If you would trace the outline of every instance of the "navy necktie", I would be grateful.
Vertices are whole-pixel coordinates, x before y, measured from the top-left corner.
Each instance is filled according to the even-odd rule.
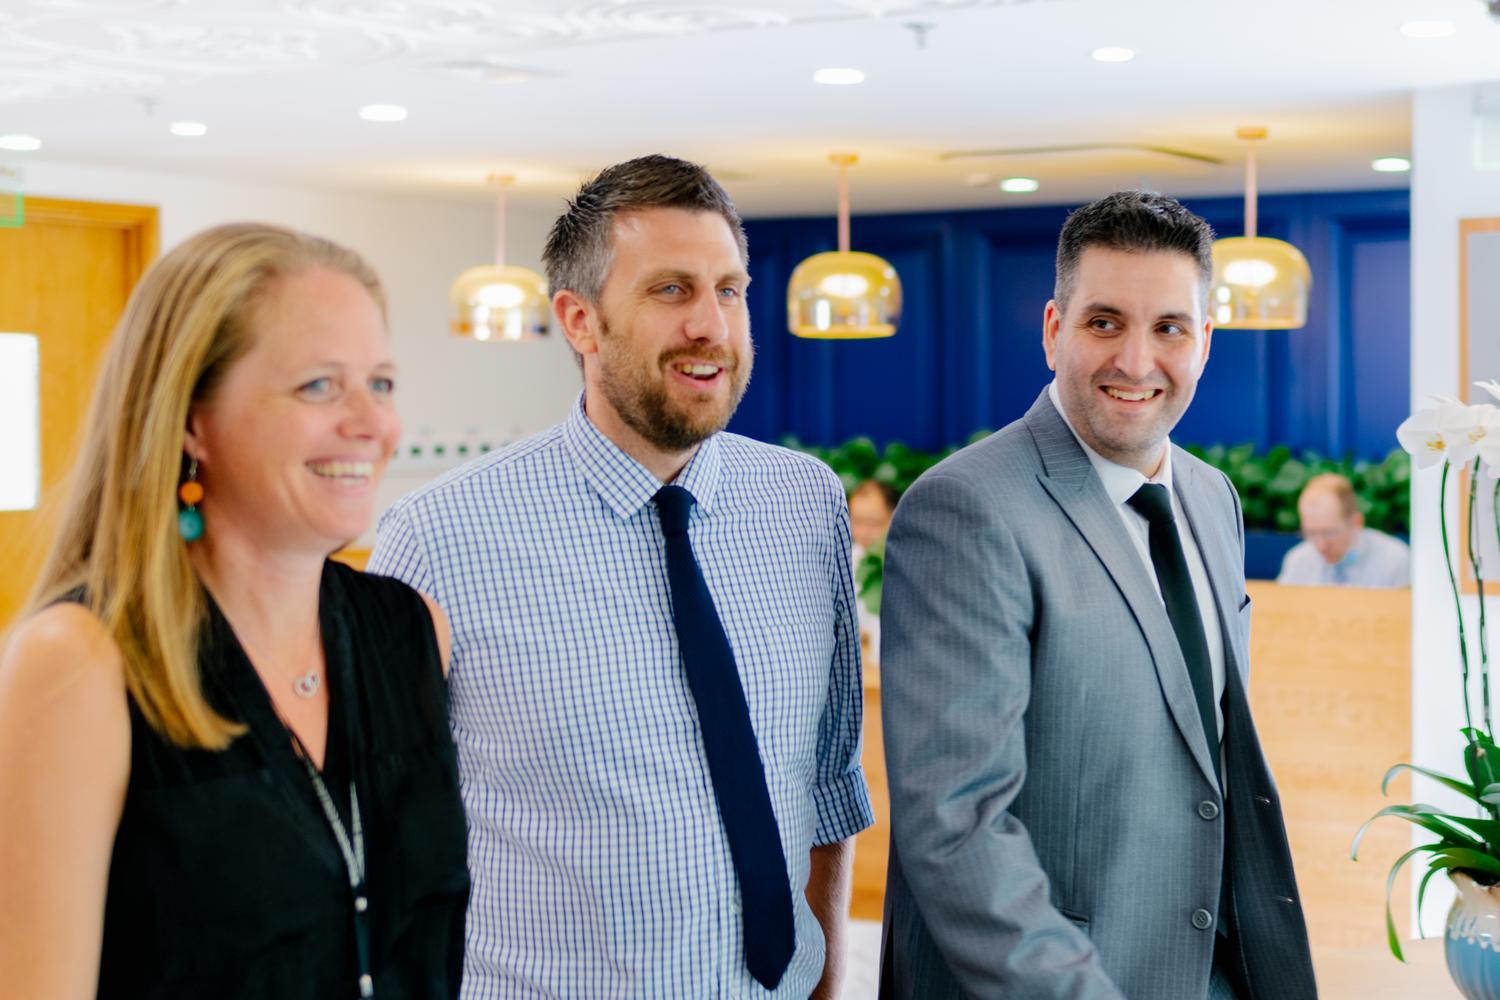
[[[1149,552],[1167,611],[1185,661],[1216,774],[1219,770],[1219,737],[1210,654],[1195,592],[1177,529],[1168,491],[1164,485],[1146,483],[1126,502],[1147,520],[1149,527]]]
[[[668,484],[655,495],[666,545],[667,566],[675,623],[685,673],[696,706],[710,774],[740,888],[747,969],[766,989],[776,989],[795,951],[794,913],[787,866],[757,743],[732,650],[691,547],[687,523],[695,499],[685,488]]]

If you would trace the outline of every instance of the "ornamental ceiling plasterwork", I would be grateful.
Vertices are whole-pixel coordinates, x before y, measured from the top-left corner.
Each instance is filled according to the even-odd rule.
[[[540,58],[550,49],[711,32],[760,30],[879,17],[906,20],[958,9],[1053,3],[1059,0],[791,0],[733,3],[697,0],[597,0],[575,3],[534,0],[11,0],[0,0],[0,103],[106,93],[157,94],[211,77],[381,63],[407,69],[498,66]]]

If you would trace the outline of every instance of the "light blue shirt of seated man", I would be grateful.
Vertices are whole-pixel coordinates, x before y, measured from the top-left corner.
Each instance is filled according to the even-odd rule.
[[[1336,474],[1322,474],[1310,480],[1299,497],[1298,506],[1303,541],[1285,555],[1277,582],[1284,585],[1398,588],[1410,586],[1410,559],[1407,544],[1380,531],[1366,527],[1349,480]]]
[[[794,892],[795,953],[775,993],[764,990],[747,972],[738,885],[674,628],[664,540],[653,498],[662,483],[591,424],[581,397],[564,423],[457,470],[398,502],[382,519],[370,570],[404,579],[436,598],[452,620],[451,713],[468,816],[472,895],[468,916],[464,998],[808,997],[824,970],[823,933],[802,892],[809,876],[809,846],[842,842],[873,822],[860,752],[862,686],[847,512],[840,482],[827,466],[803,455],[721,431],[704,441],[674,482],[693,494],[691,541],[740,673]]]

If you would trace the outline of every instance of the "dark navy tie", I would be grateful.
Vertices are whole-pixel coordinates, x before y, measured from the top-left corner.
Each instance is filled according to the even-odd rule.
[[[1164,603],[1183,655],[1194,692],[1201,721],[1216,774],[1219,770],[1219,731],[1217,722],[1211,659],[1205,632],[1195,592],[1177,529],[1168,491],[1164,485],[1146,483],[1126,502],[1149,523],[1149,551]]]
[[[732,650],[691,547],[687,525],[695,498],[684,488],[668,484],[655,495],[666,545],[667,566],[676,630],[687,680],[696,706],[710,774],[740,888],[747,969],[768,990],[776,989],[795,951],[794,913],[787,866],[757,743]]]

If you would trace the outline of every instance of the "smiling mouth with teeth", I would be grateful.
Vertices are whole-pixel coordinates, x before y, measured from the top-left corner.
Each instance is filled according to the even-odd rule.
[[[324,478],[347,480],[363,480],[371,478],[374,473],[374,462],[353,462],[341,461],[339,462],[327,462],[309,463],[309,468],[314,474]]]
[[[1135,390],[1120,389],[1112,386],[1103,386],[1104,392],[1112,398],[1129,402],[1141,402],[1151,399],[1160,394],[1162,390],[1154,388]]]
[[[692,378],[705,381],[714,377],[723,370],[720,366],[709,364],[677,363],[672,366],[674,370]]]

